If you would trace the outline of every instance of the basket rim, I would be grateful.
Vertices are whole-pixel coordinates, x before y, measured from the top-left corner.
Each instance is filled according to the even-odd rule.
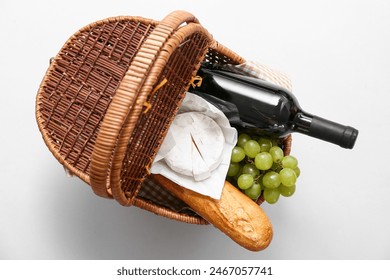
[[[174,211],[161,206],[159,206],[155,204],[154,203],[142,198],[136,197],[134,200],[133,205],[137,207],[161,216],[171,219],[191,224],[204,225],[209,225],[209,222],[208,222],[203,218],[199,216],[191,216],[183,213],[175,212]]]

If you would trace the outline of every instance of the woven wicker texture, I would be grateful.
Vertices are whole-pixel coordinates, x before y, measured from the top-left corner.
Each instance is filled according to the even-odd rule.
[[[148,177],[150,166],[184,97],[192,79],[195,75],[202,62],[234,65],[244,63],[244,59],[224,46],[215,41],[193,15],[182,11],[175,11],[159,22],[139,17],[117,17],[95,22],[81,29],[69,38],[58,54],[52,61],[39,89],[36,101],[36,115],[39,128],[45,142],[52,153],[64,167],[90,185],[97,195],[108,198],[113,198],[123,205],[128,206],[133,205],[162,216],[189,223],[200,224],[208,224],[205,220],[193,211],[184,203]],[[289,153],[291,142],[291,137],[284,140],[284,153]]]
[[[136,192],[144,178],[148,173],[148,168],[151,165],[158,148],[162,142],[167,130],[183,99],[188,86],[195,69],[207,48],[208,38],[194,32],[189,38],[187,42],[179,47],[173,54],[165,66],[161,75],[160,81],[167,80],[166,84],[159,90],[149,97],[148,103],[151,109],[146,112],[147,107],[138,119],[135,128],[128,144],[127,151],[122,163],[120,180],[122,184],[121,188],[128,198],[134,197],[134,193]]]
[[[105,197],[110,197],[111,193],[110,184],[115,184],[111,187],[115,194],[122,195],[120,201],[125,200],[122,193],[115,192],[119,187],[119,178],[118,173],[121,168],[123,157],[128,141],[129,137],[134,129],[144,105],[144,103],[154,87],[158,77],[165,65],[167,59],[172,54],[173,50],[167,42],[177,27],[185,22],[197,22],[193,15],[186,12],[176,11],[167,16],[163,21],[159,23],[138,50],[136,57],[123,78],[119,87],[107,112],[96,142],[91,165],[91,186],[96,194]],[[111,155],[116,151],[116,155],[111,162]],[[112,180],[106,181],[109,176]]]
[[[89,171],[91,156],[99,129],[108,107],[120,83],[135,55],[139,47],[156,25],[151,21],[139,18],[119,17],[97,22],[87,26],[74,35],[69,39],[56,57],[52,61],[39,90],[37,97],[37,106],[36,110],[38,125],[49,148],[60,162],[64,164],[67,169],[89,183]]]

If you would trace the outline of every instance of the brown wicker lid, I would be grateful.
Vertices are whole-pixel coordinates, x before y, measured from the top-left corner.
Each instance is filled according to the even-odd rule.
[[[53,58],[39,89],[36,101],[36,116],[39,128],[46,143],[52,153],[65,167],[85,181],[90,184],[90,171],[91,157],[94,149],[97,136],[109,105],[137,52],[139,47],[156,26],[157,22],[137,17],[115,17],[93,23],[81,29],[68,39],[55,58]]]
[[[192,15],[185,12],[176,12],[171,14],[159,23],[138,51],[137,55],[130,66],[119,87],[105,116],[108,121],[103,123],[95,145],[95,150],[92,156],[91,173],[91,184],[97,194],[104,196],[111,195],[123,205],[131,204],[148,172],[149,168],[170,124],[174,117],[189,85],[191,79],[204,57],[211,42],[211,37]],[[107,174],[109,174],[109,183],[107,184]],[[184,27],[183,23],[188,23]]]

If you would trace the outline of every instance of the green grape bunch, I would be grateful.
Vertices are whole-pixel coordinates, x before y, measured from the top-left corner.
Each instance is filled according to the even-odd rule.
[[[298,160],[293,156],[289,155],[285,155],[282,149],[278,144],[277,140],[262,137],[258,138],[252,137],[247,134],[243,133],[239,135],[237,144],[232,151],[230,165],[227,174],[227,180],[238,188],[253,200],[257,200],[262,193],[264,200],[271,204],[276,203],[281,195],[285,197],[291,197],[295,192],[297,179],[300,174],[300,169],[298,166]]]

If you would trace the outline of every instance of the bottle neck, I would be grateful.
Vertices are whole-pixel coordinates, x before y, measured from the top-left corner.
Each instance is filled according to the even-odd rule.
[[[298,132],[326,141],[336,144],[344,148],[352,149],[355,143],[356,139],[358,135],[358,131],[354,128],[349,126],[345,126],[320,117],[312,115],[302,112],[298,112],[294,118],[294,125],[292,129],[297,132]]]
[[[293,131],[301,133],[308,135],[310,134],[310,128],[312,123],[313,117],[313,115],[300,111],[295,116],[293,122],[293,128],[292,126]]]

